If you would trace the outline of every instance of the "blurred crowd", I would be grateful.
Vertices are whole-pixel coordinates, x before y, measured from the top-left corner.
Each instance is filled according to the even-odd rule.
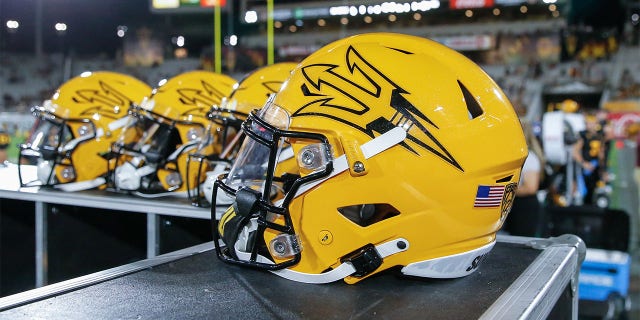
[[[505,229],[521,235],[542,235],[544,231],[544,222],[533,225],[526,223],[532,214],[540,216],[540,221],[544,221],[544,213],[537,207],[546,200],[541,199],[537,192],[543,189],[556,197],[552,201],[556,204],[562,204],[562,192],[554,192],[558,188],[568,188],[564,185],[558,187],[557,168],[550,169],[545,157],[540,126],[544,113],[557,110],[554,106],[573,100],[578,106],[575,111],[584,115],[586,127],[576,135],[575,151],[571,156],[580,169],[580,175],[588,171],[597,173],[575,181],[575,185],[586,188],[584,198],[589,203],[596,186],[604,181],[599,173],[606,173],[605,166],[604,149],[593,154],[593,141],[600,141],[603,147],[608,143],[604,133],[606,116],[596,115],[592,110],[603,110],[605,104],[614,101],[622,101],[640,105],[640,63],[637,58],[640,47],[619,46],[614,53],[586,55],[577,52],[576,58],[562,62],[530,59],[529,63],[501,63],[481,64],[483,68],[498,84],[508,96],[522,121],[530,149],[530,156],[526,164],[518,195],[521,200],[515,204],[511,220]],[[0,63],[0,113],[13,114],[10,120],[0,118],[0,130],[13,139],[12,144],[24,141],[30,127],[29,109],[50,98],[55,89],[67,79],[86,71],[107,70],[129,74],[154,88],[161,79],[169,78],[189,70],[211,69],[211,57],[206,53],[198,58],[165,59],[162,63],[145,66],[129,66],[120,61],[101,56],[97,57],[72,59],[58,55],[49,55],[40,59],[27,55],[3,53]],[[231,77],[240,80],[251,69],[264,62],[258,49],[255,55],[243,54],[256,57],[249,62],[241,60],[225,67]],[[534,35],[515,39],[513,43],[527,41],[541,35]],[[535,211],[523,214],[523,221],[518,221],[519,211]],[[571,174],[563,166],[564,176]],[[22,114],[24,121],[14,120]],[[598,125],[591,125],[595,120]]]

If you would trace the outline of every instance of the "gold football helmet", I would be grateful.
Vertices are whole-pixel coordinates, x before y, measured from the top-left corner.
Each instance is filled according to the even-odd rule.
[[[496,235],[511,207],[527,148],[519,121],[509,101],[493,80],[475,64],[460,54],[436,42],[408,35],[375,33],[354,36],[337,41],[318,50],[300,63],[278,93],[259,111],[251,113],[242,126],[246,138],[229,173],[218,177],[214,186],[214,200],[220,191],[235,199],[224,214],[212,214],[215,244],[218,257],[227,262],[269,270],[285,278],[306,283],[324,283],[343,279],[348,283],[354,283],[388,268],[399,266],[404,275],[439,278],[461,277],[473,272],[495,243]],[[295,179],[285,179],[277,175],[280,158],[286,145],[291,145],[297,164]]]
[[[127,120],[127,110],[131,104],[138,103],[151,92],[151,87],[136,78],[123,74],[104,71],[86,72],[66,82],[57,89],[50,100],[46,100],[41,106],[33,107],[32,112],[36,120],[29,138],[26,143],[20,146],[19,163],[20,181],[22,186],[42,185],[55,187],[67,191],[81,190],[104,186],[109,163],[104,156],[109,152],[111,143],[117,139]],[[36,164],[37,180],[29,181],[26,177],[24,164]]]
[[[197,173],[206,172],[206,177],[198,177],[197,181],[205,181],[195,189],[189,188],[189,197],[195,206],[209,206],[212,202],[211,195],[216,176],[229,170],[230,161],[235,157],[243,135],[239,135],[241,125],[251,111],[262,107],[270,95],[275,94],[297,64],[290,62],[281,62],[257,69],[246,76],[236,85],[229,96],[222,99],[221,104],[212,106],[207,116],[212,123],[209,127],[210,135],[222,144],[221,154],[207,154],[206,144],[202,145],[197,152],[190,155],[188,169],[191,170],[195,168]]]
[[[205,71],[189,71],[162,82],[153,90],[151,95],[140,104],[130,107],[129,113],[133,119],[125,128],[120,138],[111,148],[117,160],[115,168],[110,175],[115,190],[129,192],[142,196],[152,197],[165,195],[186,196],[188,188],[193,188],[203,181],[195,181],[202,175],[196,170],[187,170],[188,155],[200,148],[208,153],[220,153],[221,144],[207,134],[206,130],[209,123],[207,112],[212,105],[218,105],[223,97],[229,95],[236,81],[231,77],[221,74]],[[142,137],[132,143],[130,137]]]

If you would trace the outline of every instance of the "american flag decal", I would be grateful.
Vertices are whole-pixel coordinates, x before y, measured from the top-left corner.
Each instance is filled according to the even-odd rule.
[[[500,207],[505,189],[505,185],[497,185],[491,186],[479,185],[478,188],[474,203],[474,207],[487,208],[495,208]]]

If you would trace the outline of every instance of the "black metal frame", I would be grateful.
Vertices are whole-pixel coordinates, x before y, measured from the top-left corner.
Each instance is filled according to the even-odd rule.
[[[116,168],[118,168],[120,164],[121,156],[125,154],[124,152],[131,154],[137,154],[147,159],[146,155],[137,150],[134,150],[115,141],[111,146],[111,156],[115,157],[115,162],[113,166],[109,166],[107,177],[107,185],[116,192],[127,193],[137,190],[130,190],[120,189],[114,179]],[[149,110],[147,110],[137,105],[131,105],[127,115],[137,118],[145,117],[157,123],[168,125],[170,130],[177,130],[176,125],[179,124],[197,126],[204,128],[201,124],[190,121],[178,120],[171,119]],[[158,167],[163,167],[170,163],[174,163],[177,172],[182,176],[176,159],[173,161],[162,161],[158,163]]]
[[[94,123],[90,120],[85,118],[78,119],[74,118],[65,118],[59,117],[39,106],[31,108],[31,113],[36,117],[53,123],[62,129],[58,134],[58,145],[54,147],[46,148],[53,156],[53,165],[45,183],[37,180],[23,182],[21,166],[24,160],[35,156],[29,156],[23,155],[23,150],[31,150],[42,155],[42,151],[34,149],[29,143],[24,143],[19,145],[18,166],[18,175],[21,188],[22,187],[40,186],[41,187],[52,187],[56,184],[50,184],[51,179],[55,174],[55,169],[57,165],[62,165],[75,167],[71,155],[75,149],[64,152],[60,152],[60,148],[62,144],[64,131],[70,122],[77,122],[91,125],[93,137],[80,142],[78,145],[95,137],[97,130]],[[75,134],[69,126],[68,128],[73,140],[75,138]],[[35,128],[32,128],[32,133]]]
[[[221,150],[225,150],[230,127],[236,129],[238,135],[242,134],[241,128],[242,124],[248,115],[242,112],[229,109],[212,106],[210,110],[207,114],[207,118],[213,123],[223,128],[221,136]],[[232,159],[222,158],[218,155],[208,155],[197,153],[188,155],[187,164],[187,177],[190,177],[190,164],[193,160],[199,162],[198,169],[198,175],[196,179],[198,182],[196,186],[191,186],[187,179],[187,188],[188,198],[194,206],[201,207],[210,207],[211,205],[202,196],[201,184],[205,181],[206,177],[201,177],[203,161],[222,161],[231,163]],[[238,149],[240,145],[239,142],[235,148]],[[213,137],[213,133],[208,133]],[[230,116],[223,115],[228,113]]]
[[[297,264],[301,258],[301,253],[297,253],[292,259],[284,262],[271,264],[258,262],[257,257],[259,247],[257,242],[264,238],[264,232],[267,228],[295,236],[295,229],[287,208],[302,184],[328,176],[333,170],[333,163],[329,161],[324,170],[310,174],[304,177],[299,177],[291,184],[291,188],[285,194],[281,207],[274,206],[270,202],[271,188],[266,187],[257,203],[258,211],[254,216],[258,219],[258,225],[257,234],[250,245],[251,249],[251,256],[249,261],[237,259],[228,254],[228,250],[233,250],[233,244],[228,244],[223,248],[220,243],[220,236],[218,232],[218,221],[215,212],[216,205],[212,206],[211,212],[212,230],[217,257],[226,262],[260,269],[273,270],[280,270]],[[269,186],[278,179],[274,176],[278,152],[278,143],[281,138],[295,138],[313,140],[329,145],[329,141],[325,135],[317,133],[283,130],[273,126],[258,116],[256,111],[253,111],[242,125],[243,132],[249,137],[268,147],[270,151],[265,179],[265,185]],[[235,196],[237,191],[224,183],[227,174],[218,177],[214,184],[212,199],[216,199],[218,189],[222,189],[225,193]],[[271,142],[250,129],[253,121],[273,134]],[[267,213],[274,213],[283,216],[286,224],[282,225],[270,221],[267,217]]]

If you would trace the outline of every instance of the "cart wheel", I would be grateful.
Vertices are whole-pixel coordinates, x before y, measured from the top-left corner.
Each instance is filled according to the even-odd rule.
[[[628,319],[627,311],[630,306],[629,301],[618,293],[614,292],[609,295],[607,302],[608,306],[606,316],[605,314],[604,319],[611,320],[624,320]]]

